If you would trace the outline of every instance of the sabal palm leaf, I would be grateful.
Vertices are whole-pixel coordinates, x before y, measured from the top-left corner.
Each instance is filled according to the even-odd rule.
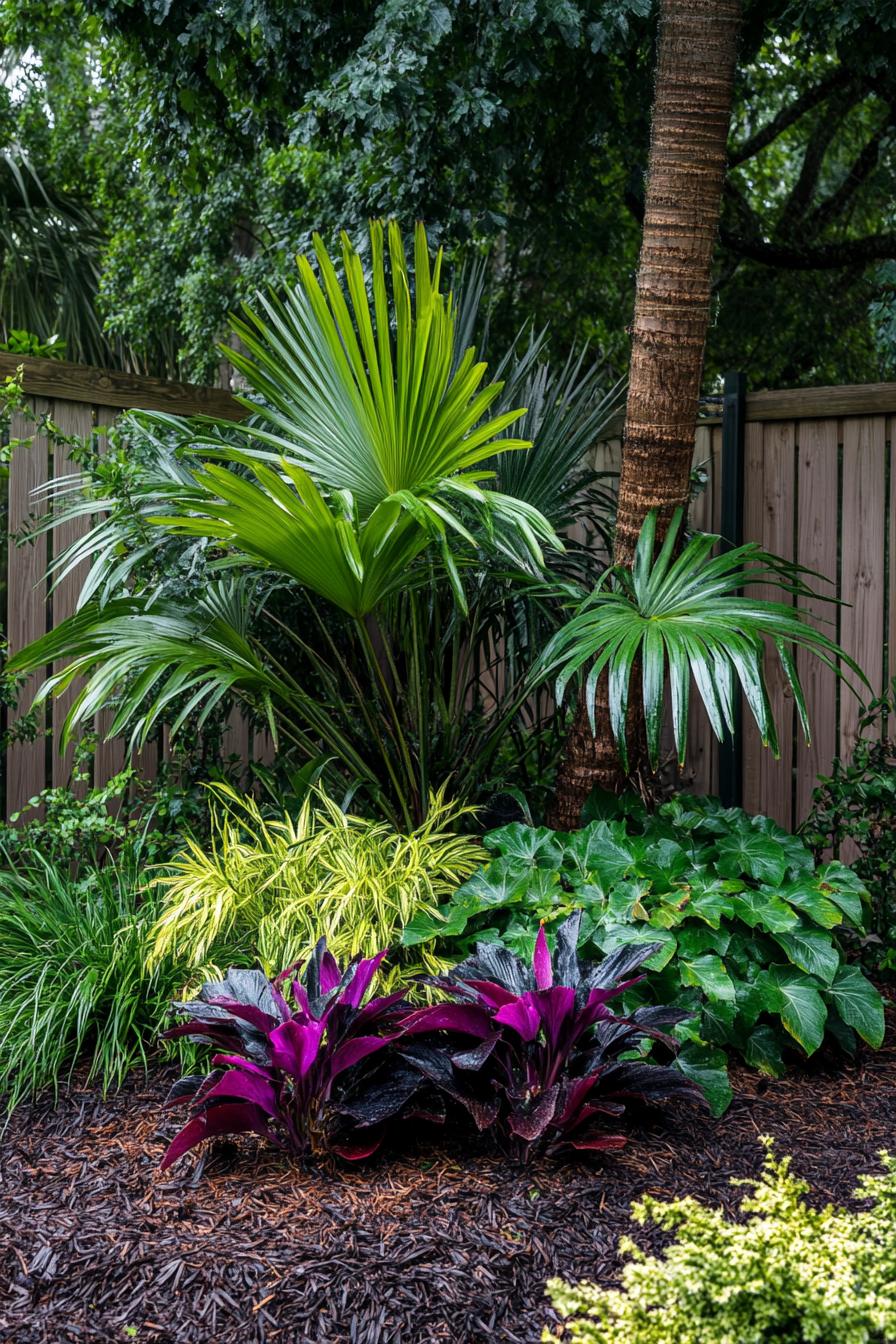
[[[588,665],[584,691],[593,729],[596,682],[605,672],[608,680],[610,723],[621,761],[627,767],[626,729],[632,672],[639,661],[649,760],[654,769],[659,763],[665,681],[669,678],[674,739],[680,764],[684,759],[692,677],[716,737],[734,729],[734,695],[739,684],[764,744],[778,755],[778,739],[765,679],[766,641],[775,649],[808,743],[811,729],[793,651],[804,648],[839,673],[844,667],[868,684],[857,664],[811,621],[806,611],[796,604],[800,597],[818,597],[805,582],[807,571],[750,543],[713,556],[719,537],[695,533],[676,555],[683,514],[677,511],[662,547],[655,559],[656,516],[649,515],[642,529],[632,570],[614,566],[545,649],[538,668],[539,677],[556,676],[557,697],[562,697],[570,680]],[[759,584],[777,588],[783,601],[742,595],[744,587]]]

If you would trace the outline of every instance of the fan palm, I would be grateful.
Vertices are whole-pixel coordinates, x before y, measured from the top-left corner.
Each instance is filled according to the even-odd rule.
[[[84,679],[65,723],[66,738],[105,705],[116,704],[112,732],[128,729],[142,741],[166,715],[207,714],[229,694],[243,697],[306,756],[330,755],[364,786],[384,815],[407,822],[425,812],[428,791],[443,783],[424,766],[429,746],[423,700],[439,699],[436,687],[406,684],[405,629],[389,624],[410,593],[420,591],[424,640],[434,572],[448,589],[455,614],[467,610],[467,586],[478,596],[483,552],[509,538],[536,576],[541,572],[544,545],[560,549],[555,531],[535,506],[494,488],[492,461],[529,444],[505,433],[525,413],[521,407],[494,410],[503,384],[484,382],[485,368],[470,348],[457,355],[454,300],[440,289],[441,255],[431,264],[422,226],[416,230],[412,276],[398,229],[371,225],[371,264],[368,276],[346,237],[342,246],[343,284],[319,240],[315,241],[317,271],[302,259],[298,283],[235,325],[242,349],[229,354],[247,382],[247,422],[181,421],[166,415],[135,414],[124,428],[142,448],[145,462],[126,509],[55,486],[56,524],[78,512],[110,510],[84,539],[55,562],[56,582],[92,551],[94,558],[78,613],[14,658],[12,671],[69,660],[42,688],[43,697]],[[145,578],[154,550],[175,540],[196,548],[198,580],[186,596]],[[514,704],[491,722],[493,752]],[[464,639],[453,627],[449,639],[456,649]]]
[[[628,768],[626,732],[632,671],[639,662],[649,762],[655,770],[659,763],[665,684],[668,673],[674,739],[680,765],[684,763],[692,679],[717,739],[734,730],[734,697],[738,682],[764,744],[778,755],[778,738],[765,680],[766,643],[775,650],[808,743],[810,730],[805,700],[793,651],[803,648],[839,672],[845,667],[868,684],[855,662],[822,631],[816,628],[795,601],[802,596],[817,596],[804,581],[805,570],[750,543],[713,555],[720,538],[709,534],[692,534],[677,554],[683,517],[678,509],[655,559],[656,514],[649,514],[640,533],[633,567],[615,566],[607,570],[597,586],[545,648],[537,670],[540,677],[556,676],[557,697],[562,699],[569,681],[588,665],[584,694],[593,730],[596,685],[602,674],[607,674],[611,728],[623,768]],[[758,584],[776,588],[782,601],[743,595],[743,588]]]

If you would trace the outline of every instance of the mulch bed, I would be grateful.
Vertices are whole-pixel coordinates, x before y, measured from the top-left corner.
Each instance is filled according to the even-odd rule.
[[[728,1179],[755,1174],[761,1161],[756,1135],[770,1132],[814,1186],[819,1201],[848,1202],[859,1172],[875,1169],[878,1149],[896,1146],[896,1035],[892,1022],[886,1047],[845,1068],[826,1060],[771,1083],[745,1071],[736,1075],[737,1100],[720,1122],[682,1105],[639,1125],[627,1150],[591,1164],[546,1162],[516,1170],[473,1142],[447,1147],[422,1136],[411,1151],[361,1167],[306,1170],[249,1142],[219,1143],[198,1160],[160,1176],[157,1167],[171,1123],[159,1129],[159,1103],[169,1083],[164,1074],[104,1101],[93,1091],[75,1088],[57,1107],[37,1105],[17,1111],[5,1134],[0,1159],[0,1339],[21,1344],[138,1340],[138,1344],[342,1344],[486,1344],[534,1344],[552,1318],[543,1285],[552,1274],[611,1282],[618,1269],[615,1249],[634,1197],[693,1194],[709,1202],[737,1203]]]

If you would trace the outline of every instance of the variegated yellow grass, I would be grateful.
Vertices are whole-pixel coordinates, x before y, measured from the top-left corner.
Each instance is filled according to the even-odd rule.
[[[237,951],[257,960],[272,975],[308,955],[321,935],[339,962],[396,946],[403,926],[422,912],[433,913],[456,885],[467,879],[486,857],[476,839],[454,833],[452,826],[472,809],[445,801],[443,791],[432,796],[426,822],[408,834],[344,812],[323,790],[310,795],[295,817],[285,811],[273,819],[265,816],[256,801],[223,784],[212,785],[212,835],[207,847],[193,839],[157,879],[165,893],[162,913],[153,930],[151,964],[170,956],[192,969],[216,963]],[[419,962],[402,970],[435,973],[445,964],[425,946],[414,950]],[[394,982],[400,967],[387,968],[387,981]]]

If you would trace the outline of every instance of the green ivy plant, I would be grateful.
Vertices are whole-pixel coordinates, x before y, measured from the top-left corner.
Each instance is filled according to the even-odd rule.
[[[704,1087],[716,1114],[731,1102],[726,1057],[733,1052],[761,1071],[777,1077],[784,1071],[788,1047],[812,1055],[828,1036],[851,1053],[859,1037],[877,1048],[884,1034],[882,997],[858,967],[844,958],[848,940],[862,934],[867,916],[868,895],[856,874],[838,861],[816,866],[811,849],[767,818],[725,808],[716,800],[678,797],[651,814],[633,800],[625,819],[597,819],[571,835],[513,823],[484,837],[493,860],[462,885],[436,913],[415,918],[403,931],[405,946],[435,939],[445,955],[464,956],[477,941],[500,941],[517,953],[529,952],[541,922],[550,930],[574,909],[583,910],[582,939],[605,955],[626,944],[661,944],[646,964],[647,980],[626,994],[625,1009],[652,1002],[690,1006],[694,1016],[675,1030],[685,1043],[677,1064]]]

